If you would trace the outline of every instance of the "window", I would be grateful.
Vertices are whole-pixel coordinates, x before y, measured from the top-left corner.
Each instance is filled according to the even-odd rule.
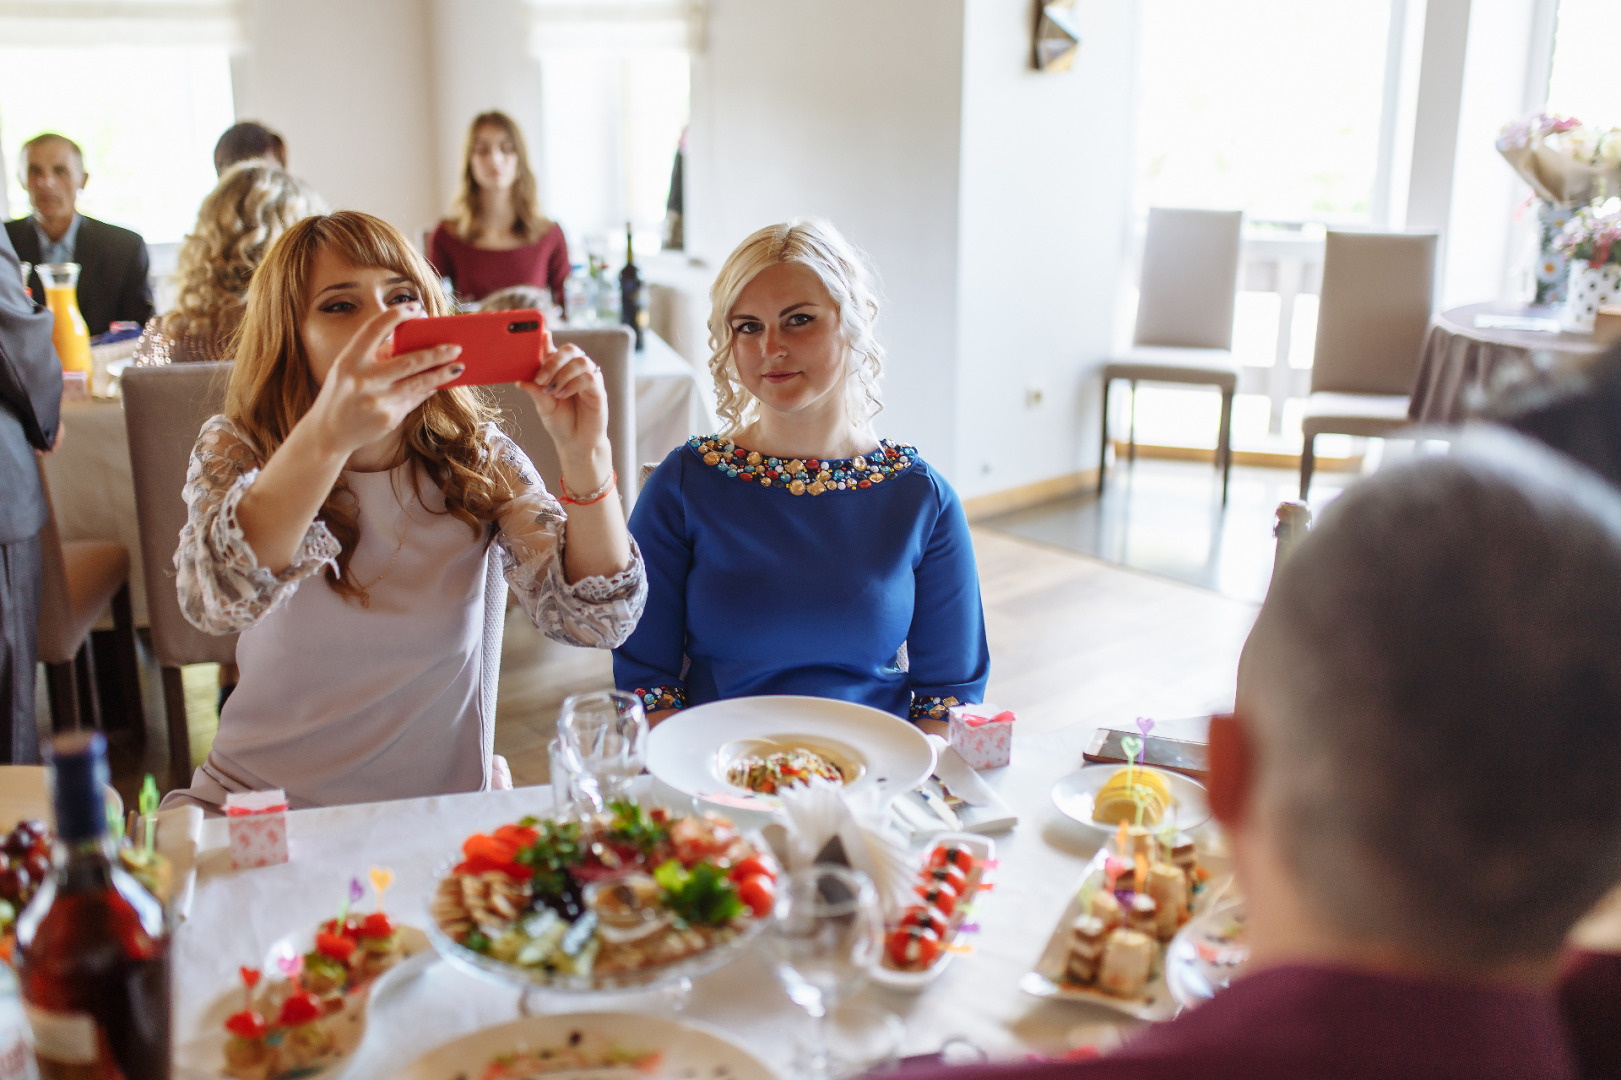
[[[1560,0],[1559,4],[1547,107],[1547,111],[1576,117],[1593,126],[1621,126],[1621,99],[1615,91],[1613,44],[1621,35],[1621,5],[1612,0]]]
[[[84,150],[90,179],[79,204],[82,212],[137,230],[152,244],[176,242],[192,229],[200,201],[216,184],[211,155],[215,140],[234,120],[228,49],[225,45],[94,44],[79,46],[0,45],[0,153],[4,157],[9,216],[28,214],[28,197],[20,182],[21,144],[41,131],[55,131],[74,139]]]
[[[1143,209],[1149,205],[1242,208],[1253,218],[1292,221],[1369,221],[1379,160],[1391,0],[1340,2],[1285,0],[1143,0],[1136,136],[1137,202]]]

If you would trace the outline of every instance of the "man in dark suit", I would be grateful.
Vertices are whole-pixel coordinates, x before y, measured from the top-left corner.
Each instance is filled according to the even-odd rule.
[[[1247,906],[1250,968],[1208,1002],[1089,1061],[973,1067],[929,1080],[1454,1080],[1570,1080],[1621,1075],[1613,1033],[1621,1027],[1621,955],[1593,954],[1560,981],[1567,933],[1621,877],[1621,654],[1621,498],[1598,477],[1524,439],[1493,432],[1455,442],[1452,452],[1385,469],[1342,494],[1279,570],[1239,662],[1235,715],[1211,721],[1209,802],[1230,843]],[[1572,1036],[1584,1030],[1608,1033],[1579,1045]]]
[[[92,337],[107,331],[112,321],[127,321],[144,325],[154,312],[148,279],[149,257],[143,238],[137,233],[76,213],[76,198],[88,179],[80,146],[64,136],[48,132],[31,139],[23,145],[24,178],[34,214],[5,223],[5,228],[18,258],[31,263],[77,262],[81,268],[77,291],[78,305]],[[44,298],[37,273],[30,280],[36,297]]]
[[[30,301],[23,290],[17,257],[8,238],[0,235],[0,758],[9,764],[38,762],[34,699],[37,628],[42,585],[41,531],[47,521],[48,511],[34,451],[51,449],[58,435],[63,372],[52,344],[53,316]]]

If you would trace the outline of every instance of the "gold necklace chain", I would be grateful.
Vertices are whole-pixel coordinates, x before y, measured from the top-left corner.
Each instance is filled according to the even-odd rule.
[[[392,570],[400,555],[407,537],[412,519],[408,508],[402,505],[401,508],[405,515],[405,527],[402,531],[394,553],[384,570],[370,582],[364,583],[357,582],[356,586],[363,609],[369,610],[371,601],[369,590],[381,582]]]

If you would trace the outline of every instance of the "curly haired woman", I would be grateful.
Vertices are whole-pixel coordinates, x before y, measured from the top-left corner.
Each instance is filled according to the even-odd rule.
[[[136,346],[134,360],[139,365],[160,365],[173,362],[214,361],[229,359],[231,339],[241,319],[250,278],[272,243],[295,222],[325,209],[320,198],[304,184],[272,164],[257,159],[228,168],[201,205],[196,226],[182,244],[174,279],[178,292],[175,308],[150,320]]]
[[[606,396],[599,368],[575,347],[546,348],[535,382],[523,384],[557,449],[566,514],[521,450],[494,426],[495,410],[474,388],[445,386],[463,372],[457,345],[391,355],[391,332],[407,318],[445,314],[446,303],[428,264],[393,227],[367,214],[346,211],[302,220],[276,241],[256,275],[239,334],[224,412],[203,425],[183,491],[189,514],[175,559],[180,605],[188,620],[207,633],[237,632],[241,682],[225,706],[213,748],[188,789],[169,796],[216,808],[230,792],[281,787],[295,808],[503,787],[503,762],[492,753],[497,656],[487,634],[504,610],[502,573],[533,622],[550,637],[580,646],[610,648],[629,635],[646,595],[642,563],[625,529],[606,434]]]
[[[861,702],[934,728],[950,704],[981,702],[990,666],[972,543],[961,504],[949,484],[909,446],[878,438],[872,429],[883,351],[872,335],[878,307],[864,263],[830,224],[804,221],[765,227],[748,238],[728,257],[711,291],[710,362],[727,431],[677,448],[654,472],[638,497],[629,526],[648,562],[649,594],[645,616],[615,657],[616,684],[637,693],[656,720],[685,705],[747,695],[798,694]]]

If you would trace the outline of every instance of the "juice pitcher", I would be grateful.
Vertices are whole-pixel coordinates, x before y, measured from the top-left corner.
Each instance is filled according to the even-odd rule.
[[[89,373],[92,367],[90,344],[87,326],[77,304],[76,287],[81,265],[75,263],[38,264],[35,268],[45,289],[45,303],[54,316],[53,342],[64,370],[68,372],[79,371]]]

